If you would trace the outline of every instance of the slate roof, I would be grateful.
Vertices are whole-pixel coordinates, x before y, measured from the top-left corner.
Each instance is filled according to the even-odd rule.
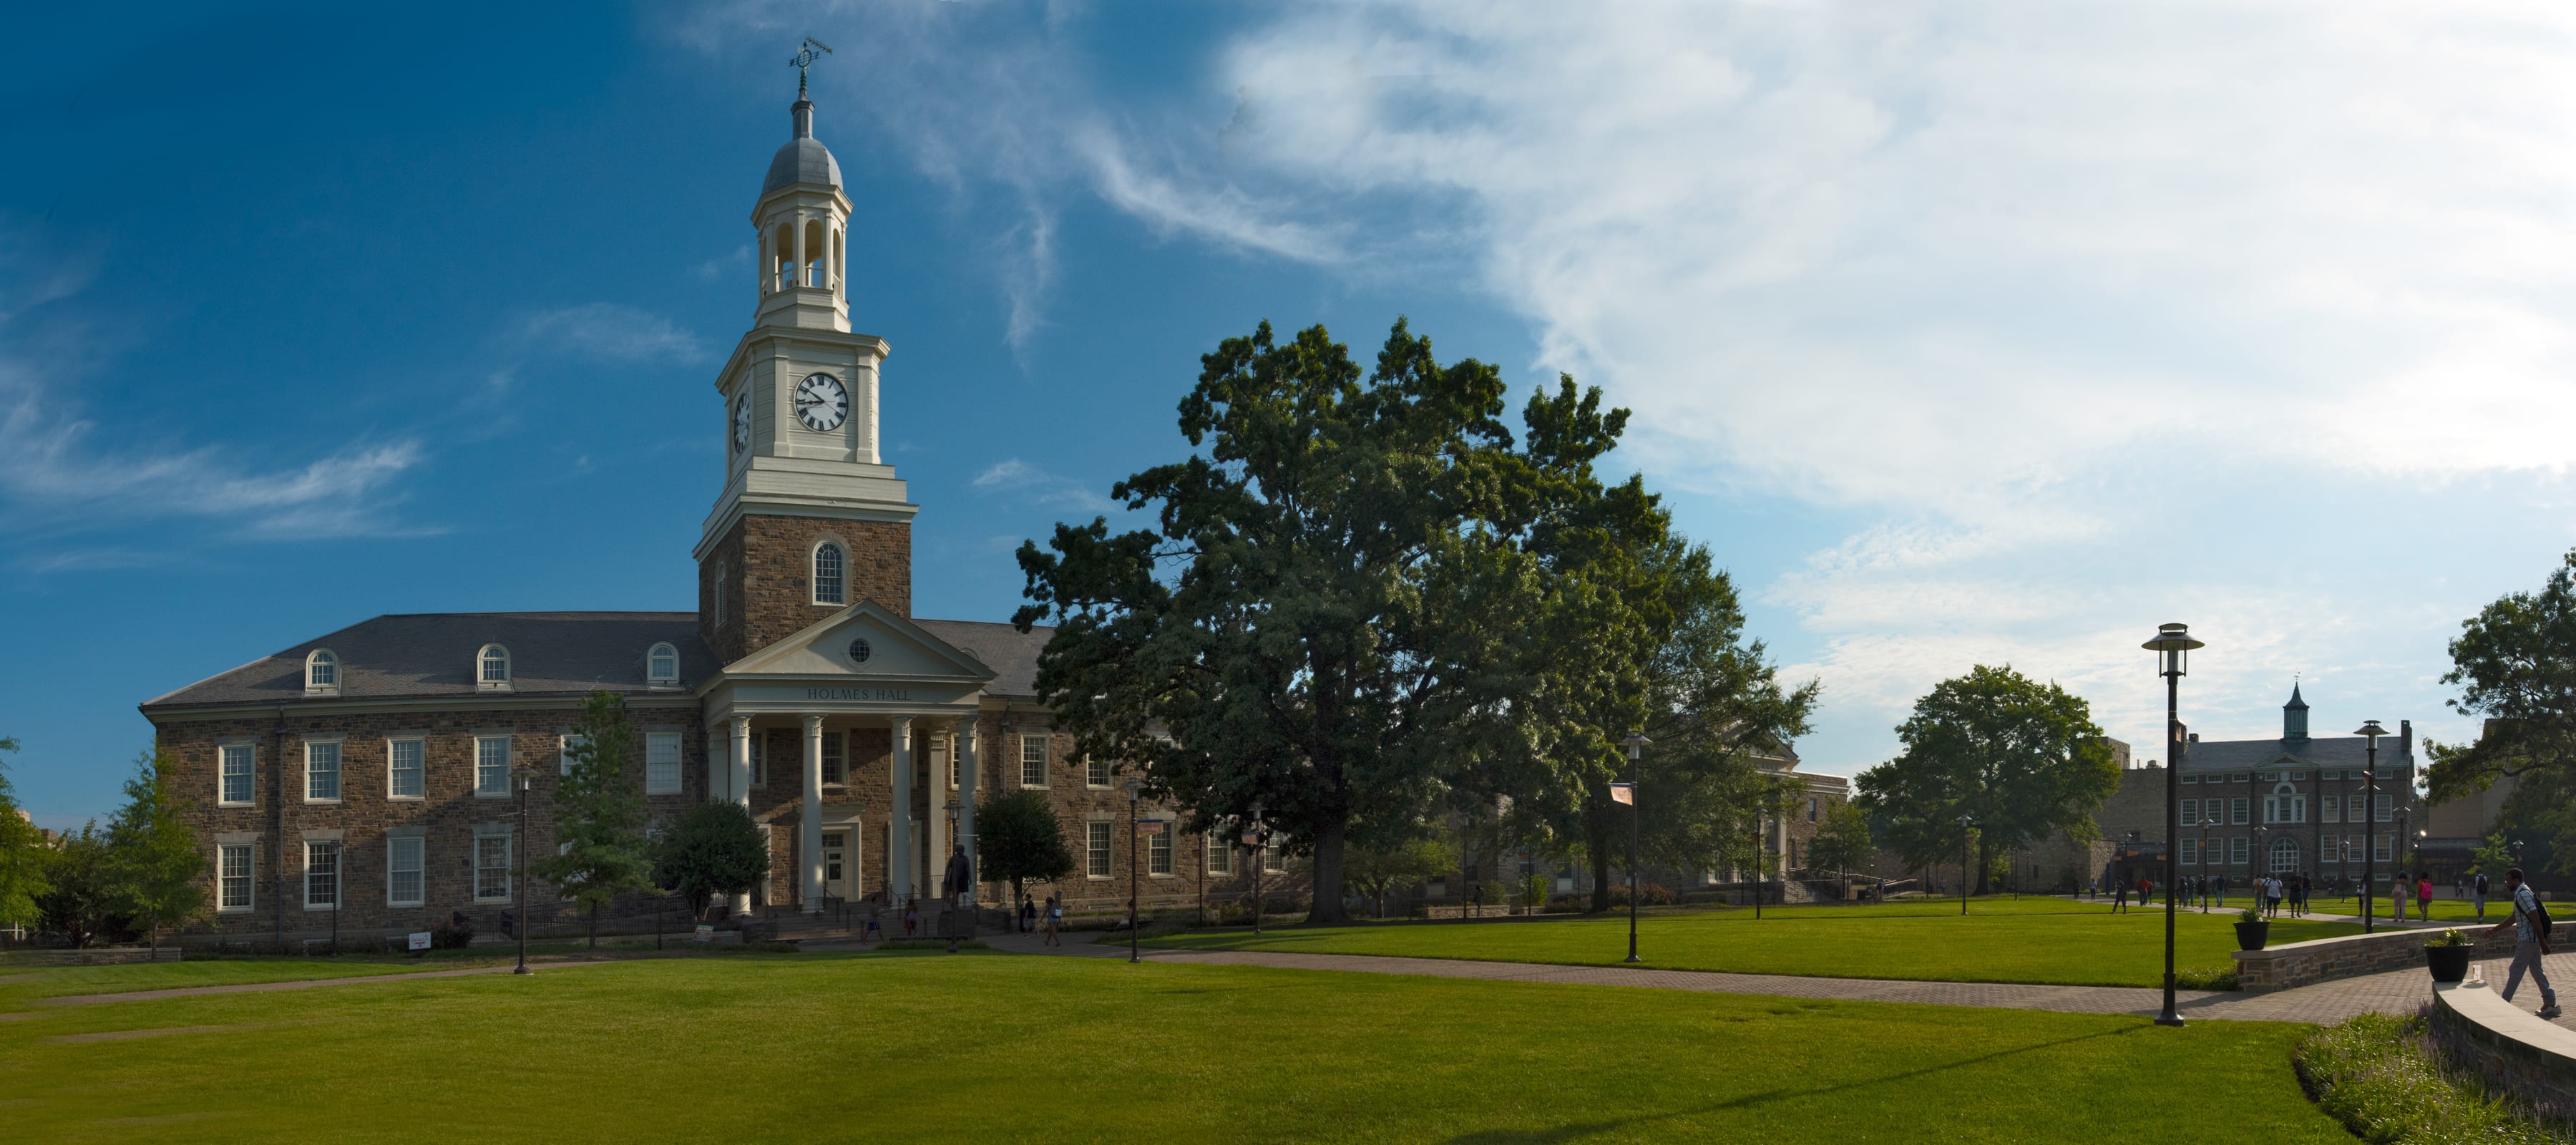
[[[721,666],[698,636],[696,614],[667,612],[535,612],[383,615],[291,647],[142,704],[142,710],[227,704],[260,704],[304,699],[304,658],[315,648],[328,648],[340,659],[340,699],[470,698],[476,696],[475,657],[486,643],[500,643],[511,652],[512,695],[581,694],[599,690],[685,692],[713,675]],[[646,683],[646,653],[657,642],[670,642],[679,651],[680,684],[651,690]]]
[[[2334,769],[2365,767],[2367,741],[2359,736],[2294,739],[2271,739],[2234,741],[2203,741],[2187,745],[2182,762],[2184,771],[2224,771],[2261,769],[2288,754],[2297,761],[2283,766]],[[2379,763],[2384,766],[2410,766],[2405,742],[2396,735],[2380,737]]]
[[[141,704],[143,711],[216,705],[260,705],[303,700],[305,657],[315,648],[328,648],[340,659],[340,699],[470,699],[481,695],[474,680],[475,657],[486,643],[500,643],[512,653],[512,696],[586,694],[593,691],[689,693],[723,668],[698,635],[697,615],[684,612],[537,612],[529,613],[400,614],[377,617],[286,649]],[[1023,634],[1007,623],[927,620],[915,622],[933,635],[975,656],[998,674],[986,694],[1034,699],[1037,655],[1054,630],[1043,626]],[[657,642],[671,642],[680,656],[680,682],[656,688],[647,685],[645,656]]]

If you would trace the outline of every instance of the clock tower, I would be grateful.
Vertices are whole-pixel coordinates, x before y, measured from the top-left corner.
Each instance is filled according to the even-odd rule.
[[[889,348],[881,338],[851,332],[847,294],[847,223],[852,209],[836,159],[813,135],[814,110],[801,80],[792,109],[792,138],[774,155],[750,218],[756,233],[757,302],[752,323],[715,379],[726,445],[725,481],[693,553],[700,567],[699,625],[707,644],[728,664],[865,598],[906,617],[910,616],[910,523],[917,510],[892,467],[883,461],[879,431],[879,372]]]

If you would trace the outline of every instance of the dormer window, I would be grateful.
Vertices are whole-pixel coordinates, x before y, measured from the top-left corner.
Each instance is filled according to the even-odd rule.
[[[675,646],[668,643],[657,643],[649,650],[647,659],[648,683],[658,685],[676,685],[679,677],[678,656]]]
[[[306,678],[305,691],[306,696],[330,696],[339,694],[340,681],[339,663],[335,654],[327,649],[317,649],[309,653],[305,665]]]
[[[511,689],[511,659],[508,650],[499,644],[487,644],[478,652],[476,677],[479,691],[507,691]]]
[[[813,603],[820,605],[841,605],[846,603],[845,553],[837,541],[825,541],[816,547],[813,558]]]

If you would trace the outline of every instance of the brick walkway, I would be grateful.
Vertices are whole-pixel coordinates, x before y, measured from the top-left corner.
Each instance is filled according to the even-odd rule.
[[[1147,951],[1144,959],[1157,963],[1248,966],[1584,985],[1604,985],[1777,996],[2154,1016],[2162,1009],[2160,989],[1863,979],[1372,956],[1253,951]],[[2265,994],[2179,990],[2176,1005],[2186,1020],[2232,1020],[2336,1023],[2368,1010],[2407,1014],[2432,997],[2426,972],[2411,968]],[[1124,959],[1127,948],[1089,942],[1090,934],[1074,934],[1059,948],[1042,947],[1034,936],[987,937],[988,946],[1018,952]],[[2549,957],[2553,982],[2576,986],[2576,952]],[[2527,982],[2517,999],[2526,1009],[2537,1009],[2537,991]],[[2500,988],[2505,962],[2485,963],[2488,979]]]

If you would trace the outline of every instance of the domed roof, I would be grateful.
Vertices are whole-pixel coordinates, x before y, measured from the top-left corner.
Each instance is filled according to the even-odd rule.
[[[792,109],[794,136],[776,152],[770,165],[760,193],[763,198],[774,192],[799,183],[822,184],[837,188],[842,186],[842,176],[836,160],[827,148],[812,136],[812,103],[800,97]]]

